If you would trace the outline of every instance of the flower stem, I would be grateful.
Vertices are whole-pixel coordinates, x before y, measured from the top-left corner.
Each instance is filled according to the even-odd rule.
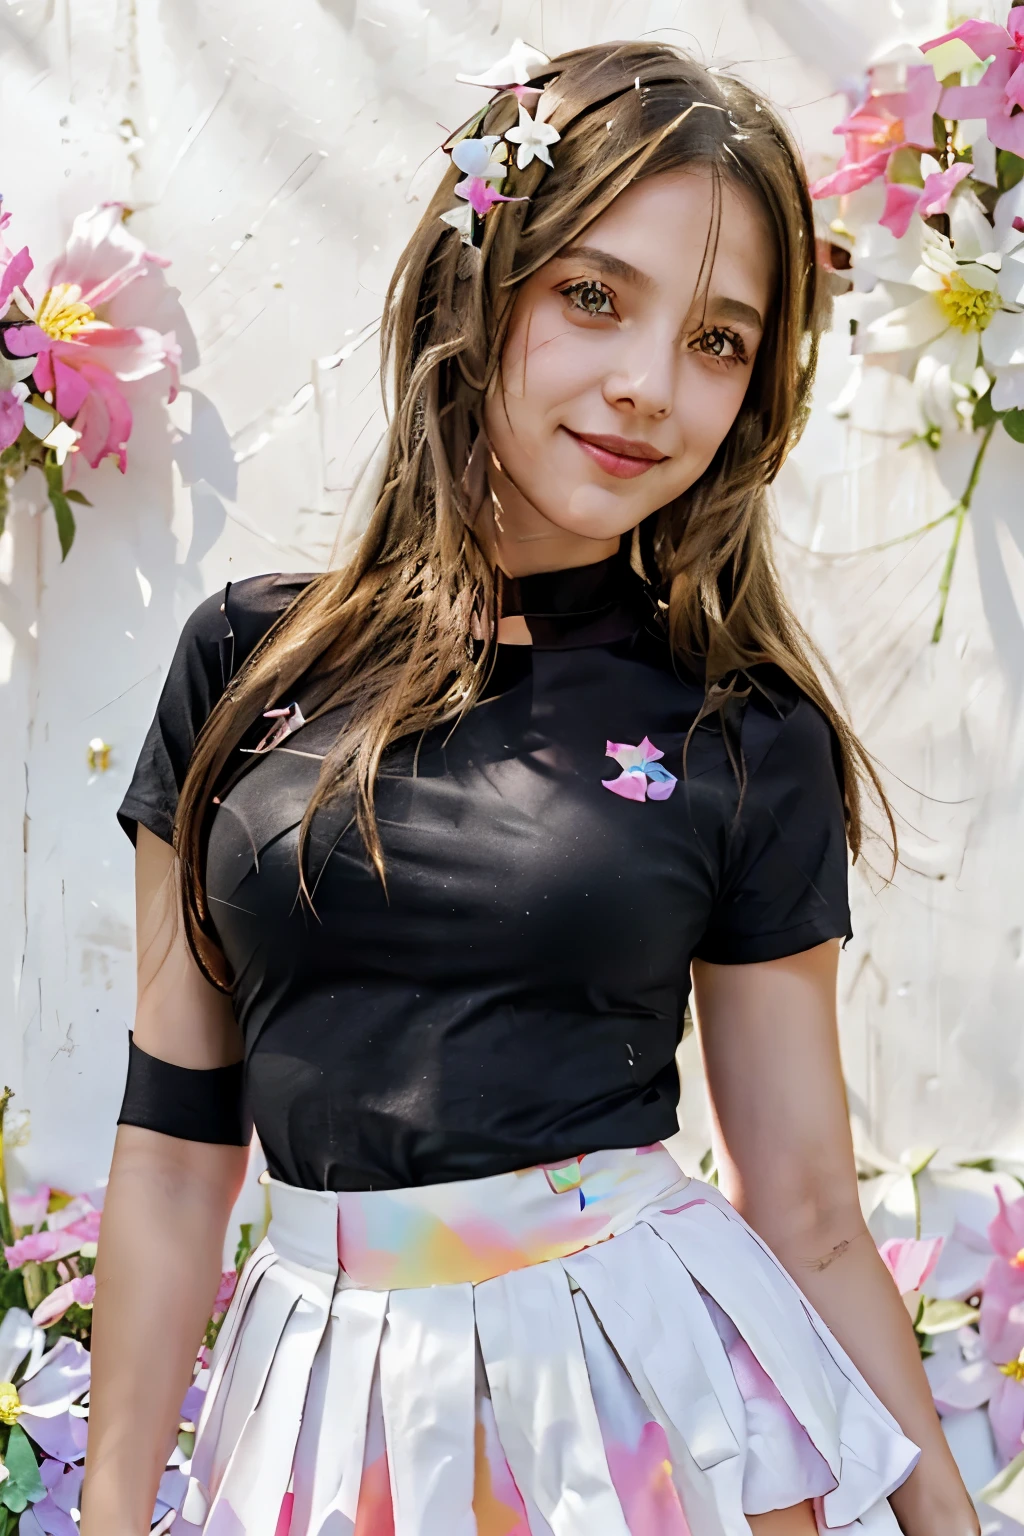
[[[953,572],[965,519],[970,508],[988,446],[997,423],[993,420],[985,430],[974,459],[966,487],[960,500],[947,516],[952,516],[954,520],[953,535],[939,582],[939,609],[930,642],[936,645],[941,638]]]
[[[13,1096],[13,1090],[5,1086],[0,1096],[0,1237],[5,1245],[9,1246],[13,1244],[15,1237],[9,1206],[4,1155],[4,1120],[8,1102]]]

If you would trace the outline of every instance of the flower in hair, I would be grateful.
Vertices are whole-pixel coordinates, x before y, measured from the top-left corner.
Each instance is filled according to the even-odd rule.
[[[452,148],[452,158],[457,167],[466,173],[465,177],[454,189],[457,196],[466,200],[477,215],[483,217],[497,201],[523,200],[502,195],[498,189],[507,175],[508,148],[500,139],[500,135],[486,135],[479,138],[462,140]]]
[[[508,130],[505,135],[506,140],[518,145],[516,164],[519,170],[525,169],[536,156],[550,167],[553,163],[548,146],[560,140],[560,133],[546,120],[554,104],[542,94],[532,117],[520,100],[518,125]]]
[[[516,38],[507,55],[479,75],[458,74],[456,78],[460,82],[489,88],[493,90],[510,89],[520,96],[527,89],[531,76],[539,72],[551,62],[548,56],[525,42],[522,38]]]
[[[458,231],[463,244],[473,245],[473,211],[468,203],[463,203],[458,206],[443,213],[439,216],[442,221]]]

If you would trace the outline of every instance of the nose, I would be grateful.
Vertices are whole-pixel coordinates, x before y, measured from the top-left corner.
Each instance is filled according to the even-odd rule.
[[[638,329],[633,335],[623,337],[623,350],[617,361],[617,367],[606,376],[603,387],[604,397],[611,406],[619,411],[653,419],[663,419],[671,412],[674,397],[678,359],[676,341],[653,336]]]

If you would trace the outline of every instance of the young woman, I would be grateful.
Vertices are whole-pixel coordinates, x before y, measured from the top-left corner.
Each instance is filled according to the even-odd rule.
[[[811,214],[798,157],[767,102],[668,47],[634,43],[583,49],[536,65],[527,85],[512,78],[451,146],[455,163],[403,254],[386,303],[383,356],[394,397],[385,476],[360,551],[343,571],[241,580],[198,607],[183,632],[120,819],[137,841],[139,1004],[99,1260],[84,1536],[142,1536],[217,1282],[225,1225],[244,1170],[251,1112],[269,1163],[272,1224],[246,1269],[218,1342],[193,1458],[183,1526],[219,1536],[801,1536],[817,1531],[969,1536],[979,1528],[932,1408],[909,1320],[860,1215],[834,1021],[837,949],[848,930],[846,847],[858,850],[864,754],[825,694],[772,573],[765,494],[805,414],[820,320]],[[676,1129],[678,1045],[691,981],[717,1129],[720,1190],[684,1177],[660,1143]]]

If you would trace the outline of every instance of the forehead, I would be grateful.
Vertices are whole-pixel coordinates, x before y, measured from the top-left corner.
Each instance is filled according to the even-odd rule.
[[[649,292],[667,301],[692,301],[698,285],[710,295],[732,298],[754,304],[763,314],[771,293],[776,262],[775,243],[766,212],[754,194],[729,179],[719,178],[717,188],[709,171],[696,168],[665,171],[633,183],[572,242],[598,248],[633,265],[650,279]],[[709,280],[705,263],[714,257]]]

